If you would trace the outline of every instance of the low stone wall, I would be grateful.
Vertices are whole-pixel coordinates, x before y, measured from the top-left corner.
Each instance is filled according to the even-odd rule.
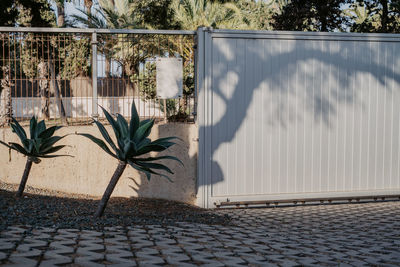
[[[39,188],[55,190],[71,193],[86,194],[101,197],[118,163],[116,159],[111,157],[88,139],[74,134],[76,132],[89,133],[101,138],[101,136],[96,126],[70,126],[61,129],[55,133],[59,135],[72,134],[61,140],[60,144],[69,145],[57,153],[70,155],[74,157],[62,157],[51,159],[43,159],[41,164],[33,164],[27,185]],[[155,125],[150,136],[151,139],[170,136],[179,136],[183,141],[177,140],[178,144],[159,154],[160,155],[166,154],[175,156],[184,162],[184,167],[174,161],[163,161],[176,173],[171,176],[173,183],[160,176],[153,176],[149,182],[144,174],[140,174],[130,166],[127,167],[112,196],[131,197],[140,197],[159,198],[179,201],[194,204],[196,195],[195,189],[197,166],[197,159],[198,145],[196,141],[197,135],[197,126],[193,124],[168,123]],[[0,181],[19,184],[24,169],[26,158],[13,150],[9,156],[9,151],[6,147],[0,146]],[[17,136],[8,128],[0,129],[0,139],[5,142],[18,142]],[[108,132],[113,134],[111,126],[106,126]]]

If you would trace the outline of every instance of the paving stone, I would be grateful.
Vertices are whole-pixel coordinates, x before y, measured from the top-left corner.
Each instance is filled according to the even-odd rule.
[[[168,264],[180,266],[181,265],[187,264],[186,263],[191,260],[188,256],[182,253],[176,253],[174,254],[170,253],[165,256],[165,260],[166,260]]]
[[[207,264],[203,264],[199,266],[206,267],[212,267],[217,266],[215,267],[226,266],[222,263],[217,261],[212,261],[214,262]]]
[[[258,255],[250,254],[240,254],[240,257],[245,261],[249,264],[247,265],[256,266],[264,266],[268,264],[268,260],[265,258]]]
[[[38,264],[37,260],[29,258],[33,255],[37,255],[29,252],[19,255],[13,255],[8,258],[9,263],[4,265],[5,266],[9,266],[28,267],[35,266]]]
[[[107,261],[117,264],[118,263],[128,263],[133,261],[133,257],[134,257],[133,253],[128,248],[124,247],[119,247],[115,246],[108,249],[106,249],[106,252],[105,257]]]
[[[95,262],[91,259],[89,259],[80,257],[75,259],[75,264],[78,264],[79,266],[90,267],[105,267],[106,265]]]
[[[110,267],[131,267],[138,266],[136,262],[131,260],[131,261],[124,262],[115,264],[108,264],[105,266]]]
[[[400,202],[375,203],[320,206],[305,206],[278,208],[218,210],[214,213],[232,216],[235,226],[208,225],[185,222],[174,225],[140,225],[107,227],[102,231],[44,228],[33,229],[29,226],[10,226],[0,233],[0,266],[55,266],[59,265],[84,266],[151,266],[158,265],[181,266],[295,266],[299,265],[310,266],[400,266]]]
[[[196,253],[191,254],[192,259],[196,262],[200,263],[201,265],[206,264],[210,264],[214,263],[223,264],[221,263],[215,259],[214,255],[210,253],[206,252],[198,252]]]
[[[49,244],[49,248],[44,254],[43,259],[40,265],[41,266],[51,266],[64,264],[68,264],[73,262],[73,258],[74,248],[73,246],[77,243],[73,240],[63,240],[61,241],[54,241]]]
[[[157,256],[152,256],[148,255],[143,257],[137,258],[138,264],[139,266],[143,266],[160,265],[164,265],[165,263],[165,262],[161,257]]]
[[[16,246],[16,242],[13,242],[13,240],[6,239],[2,239],[1,241],[0,239],[0,251],[7,250],[11,250],[15,248]]]
[[[47,246],[47,242],[45,241],[33,238],[25,238],[23,243],[17,246],[16,250],[18,251],[25,252],[36,250],[35,248],[44,248]]]
[[[55,256],[45,258],[40,262],[40,266],[53,266],[69,264],[73,262],[73,260],[71,257],[59,255],[53,255]]]
[[[133,253],[127,251],[122,253],[116,254],[106,254],[104,258],[112,264],[121,264],[126,263],[130,265],[131,266],[136,264],[133,258]]]
[[[166,255],[166,256],[173,255],[181,253],[181,254],[186,252],[181,248],[177,246],[171,246],[167,248],[161,248],[160,250],[161,254]]]
[[[104,253],[103,255],[104,250],[103,239],[101,239],[102,233],[93,231],[82,231],[80,236],[83,240],[79,241],[77,250],[76,251],[77,256],[75,259],[75,263],[85,266],[104,266],[98,262],[101,262],[104,258]]]
[[[78,238],[79,230],[77,229],[58,229],[56,235],[52,238],[55,240],[75,240]]]
[[[49,250],[46,251],[45,256],[52,257],[53,255],[57,255],[62,254],[60,255],[68,254],[72,254],[74,251],[74,246],[76,243],[76,241],[72,240],[64,240],[60,241],[54,241],[49,244]]]
[[[221,255],[221,253],[217,253],[219,254],[214,254],[219,261],[228,266],[232,266],[245,265],[246,263],[244,260],[239,257],[235,256],[234,256],[230,253],[225,253],[225,255]]]
[[[7,259],[7,254],[3,252],[0,252],[0,262],[3,260]]]

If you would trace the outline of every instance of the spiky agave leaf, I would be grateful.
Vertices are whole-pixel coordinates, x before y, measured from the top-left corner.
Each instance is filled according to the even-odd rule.
[[[37,118],[33,116],[30,121],[29,134],[30,132],[30,138],[28,138],[26,133],[22,126],[18,122],[15,118],[12,118],[12,122],[10,125],[14,133],[16,133],[20,140],[22,145],[15,143],[11,142],[8,144],[4,142],[0,141],[0,144],[5,145],[5,146],[29,157],[35,162],[40,162],[39,158],[44,158],[64,156],[70,156],[68,155],[48,155],[56,152],[65,147],[65,145],[55,146],[54,145],[63,138],[68,135],[60,136],[53,136],[56,130],[60,129],[62,126],[53,126],[46,129],[46,125],[44,120],[37,122]]]
[[[173,174],[172,170],[166,166],[162,164],[154,162],[160,160],[174,160],[178,162],[183,166],[183,162],[173,156],[147,157],[143,155],[153,152],[162,152],[176,143],[171,140],[181,140],[177,137],[170,137],[162,138],[152,141],[148,138],[154,125],[154,119],[146,119],[141,122],[134,102],[133,100],[131,109],[131,118],[129,124],[122,115],[117,114],[116,119],[106,110],[101,106],[107,120],[110,124],[115,134],[116,145],[108,132],[102,123],[96,120],[94,122],[98,128],[102,136],[106,142],[92,135],[83,133],[76,133],[89,139],[96,144],[108,154],[117,159],[128,164],[139,171],[145,173],[149,180],[152,174],[159,175],[166,178],[171,181],[172,180],[166,175],[153,170],[160,170],[168,173]]]
[[[4,145],[10,149],[12,149],[28,157],[25,168],[17,193],[17,197],[21,197],[24,191],[25,186],[27,182],[31,167],[33,163],[40,163],[40,158],[51,158],[63,156],[70,156],[68,155],[51,155],[65,147],[65,145],[54,146],[57,142],[66,136],[53,136],[54,132],[61,127],[55,126],[46,129],[46,125],[44,120],[38,122],[35,116],[33,116],[30,121],[30,125],[29,130],[30,134],[30,138],[28,138],[25,131],[19,123],[13,117],[12,119],[13,123],[10,124],[12,129],[18,136],[22,144],[15,143],[11,142],[7,143],[0,141],[0,144]]]

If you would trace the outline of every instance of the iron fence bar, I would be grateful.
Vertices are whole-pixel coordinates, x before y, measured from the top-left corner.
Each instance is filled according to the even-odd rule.
[[[92,42],[91,40],[92,48],[92,117],[98,118],[98,102],[97,81],[97,75],[98,77],[97,68],[97,33],[93,31],[92,36]]]
[[[28,32],[30,33],[34,32],[39,33],[37,32],[44,33],[88,33],[111,34],[152,34],[173,35],[195,35],[197,31],[179,30],[158,30],[136,29],[95,29],[73,28],[61,28],[31,27],[33,28],[27,27],[0,27],[0,32]]]
[[[1,46],[9,47],[9,53],[5,53],[0,60],[10,62],[12,84],[10,96],[14,113],[18,120],[25,123],[32,114],[42,116],[42,102],[48,110],[50,123],[56,123],[65,116],[70,124],[90,124],[90,116],[100,116],[98,104],[103,104],[114,113],[121,113],[125,116],[130,116],[130,110],[126,105],[134,100],[139,110],[139,115],[143,117],[156,117],[161,121],[166,114],[177,115],[177,108],[186,107],[183,98],[177,99],[163,103],[155,94],[155,66],[146,66],[147,59],[151,61],[158,57],[182,57],[187,63],[183,71],[183,77],[193,75],[194,67],[192,56],[196,33],[189,31],[144,31],[140,30],[116,31],[111,30],[101,31],[94,29],[69,29],[37,28],[22,28],[0,27],[3,38]],[[188,104],[184,111],[187,117],[174,117],[170,119],[185,122],[192,122],[195,116],[190,111],[196,104],[195,93],[190,93]],[[48,68],[43,71],[43,77],[39,77],[39,71],[38,64],[43,61],[48,64]],[[104,74],[105,61],[109,59],[108,76]],[[47,103],[41,97],[41,90],[46,93]],[[39,84],[43,81],[47,81],[42,90]],[[64,107],[64,112],[61,112],[60,101]],[[132,79],[133,85],[126,85]],[[189,85],[196,81],[189,81]],[[185,45],[183,50],[183,41]]]

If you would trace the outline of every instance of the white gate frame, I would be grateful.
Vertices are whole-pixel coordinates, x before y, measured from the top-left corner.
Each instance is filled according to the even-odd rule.
[[[207,27],[197,29],[196,70],[196,90],[198,95],[197,118],[197,123],[199,130],[198,169],[197,186],[197,205],[204,208],[214,208],[223,205],[246,205],[246,201],[256,204],[267,204],[277,202],[296,202],[316,201],[349,200],[353,199],[358,200],[366,198],[371,199],[384,199],[387,197],[395,197],[400,199],[400,190],[361,191],[356,193],[351,191],[341,192],[315,193],[310,194],[304,193],[284,195],[273,195],[251,196],[236,197],[233,202],[228,199],[216,198],[212,196],[211,161],[212,163],[211,146],[211,132],[205,130],[205,127],[212,125],[212,93],[211,76],[212,68],[211,64],[212,50],[212,42],[213,36],[224,37],[255,39],[262,37],[268,39],[277,39],[294,38],[304,40],[310,40],[323,37],[329,40],[383,40],[391,42],[400,42],[400,35],[396,34],[374,34],[352,33],[327,33],[305,32],[281,32],[259,31],[216,30]]]

